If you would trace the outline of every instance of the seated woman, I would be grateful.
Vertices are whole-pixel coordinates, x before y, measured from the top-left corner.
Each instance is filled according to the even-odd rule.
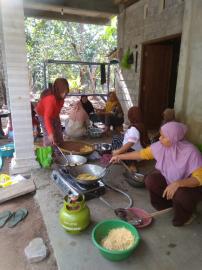
[[[174,109],[168,108],[167,108],[163,111],[162,115],[163,119],[162,118],[161,126],[162,126],[167,123],[172,121],[176,121],[175,114],[175,113]],[[152,143],[155,142],[157,142],[159,140],[160,134],[159,132],[151,139]]]
[[[169,122],[174,121],[175,121],[175,110],[170,108],[166,108],[163,112],[163,120],[161,124],[161,126]]]
[[[85,136],[87,132],[87,128],[89,124],[89,119],[88,115],[85,110],[84,110],[81,102],[79,100],[74,106],[71,112],[70,113],[69,118],[65,124],[65,132],[64,132],[67,137],[71,137],[76,138],[80,137]]]
[[[174,217],[172,221],[174,226],[181,226],[188,223],[192,220],[194,211],[198,202],[202,200],[202,155],[193,145],[184,139],[187,128],[184,124],[175,122],[169,122],[161,127],[159,142],[154,143],[149,147],[140,151],[117,155],[113,157],[110,162],[117,162],[120,160],[156,159],[156,168],[157,170],[147,176],[145,180],[146,186],[150,193],[151,204],[158,210],[161,210],[173,206],[174,212]]]
[[[88,99],[88,96],[86,95],[82,95],[80,101],[82,105],[84,110],[85,110],[88,115],[91,115],[89,114],[94,113],[94,108],[92,104]]]
[[[142,148],[148,146],[150,143],[146,130],[142,121],[141,113],[139,108],[134,106],[128,110],[128,118],[130,122],[130,125],[126,132],[122,138],[119,135],[119,138],[115,137],[113,137],[112,144],[112,149],[117,149],[113,151],[113,156],[114,156],[128,152],[141,150]],[[127,166],[128,164],[131,171],[132,172],[138,171],[137,170],[134,161],[127,161]]]
[[[124,121],[124,118],[122,109],[115,92],[110,92],[104,110],[100,110],[96,111],[96,117],[95,115],[90,119],[94,122],[95,121],[99,121],[105,124],[105,130],[106,134],[110,129],[110,126],[113,126],[114,129],[120,128],[122,125]]]

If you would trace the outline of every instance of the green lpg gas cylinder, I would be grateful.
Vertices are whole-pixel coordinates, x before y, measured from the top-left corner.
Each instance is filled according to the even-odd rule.
[[[90,223],[90,212],[88,207],[85,202],[85,198],[84,195],[77,195],[79,196],[71,195],[67,195],[64,199],[64,203],[62,208],[60,210],[59,217],[60,223],[65,230],[67,232],[73,234],[77,234],[86,229]]]

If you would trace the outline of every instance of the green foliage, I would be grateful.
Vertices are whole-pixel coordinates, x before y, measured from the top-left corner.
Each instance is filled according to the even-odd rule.
[[[25,21],[25,29],[27,49],[27,55],[29,69],[35,83],[34,88],[41,91],[44,87],[43,66],[44,60],[51,59],[59,60],[80,61],[102,62],[107,60],[107,54],[117,46],[117,31],[116,27],[117,21],[115,17],[109,26],[100,26],[66,22],[62,21],[27,18]],[[67,77],[73,88],[78,88],[82,85],[82,80],[86,80],[89,75],[88,67],[85,67],[82,71],[81,66],[53,65],[49,65],[49,81],[53,81],[56,77],[61,76]],[[90,71],[94,77],[98,71],[96,70],[90,70]]]

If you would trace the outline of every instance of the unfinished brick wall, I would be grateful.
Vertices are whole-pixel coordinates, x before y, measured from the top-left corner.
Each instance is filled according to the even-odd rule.
[[[184,1],[180,0],[142,0],[124,10],[118,18],[118,49],[122,48],[124,52],[129,48],[133,51],[135,60],[136,51],[138,54],[137,68],[135,71],[135,62],[132,66],[130,70],[122,69],[122,74],[127,88],[129,93],[129,100],[125,101],[123,94],[123,89],[119,86],[117,86],[117,93],[122,103],[126,101],[129,105],[131,101],[134,105],[138,105],[139,92],[140,82],[141,60],[142,44],[146,42],[174,35],[182,32],[182,27],[184,11]]]

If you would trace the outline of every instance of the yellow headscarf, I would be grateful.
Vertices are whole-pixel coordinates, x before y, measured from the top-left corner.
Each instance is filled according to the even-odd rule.
[[[106,103],[105,112],[110,113],[108,112],[112,112],[112,111],[119,103],[115,92],[110,92],[109,94],[109,98]]]

